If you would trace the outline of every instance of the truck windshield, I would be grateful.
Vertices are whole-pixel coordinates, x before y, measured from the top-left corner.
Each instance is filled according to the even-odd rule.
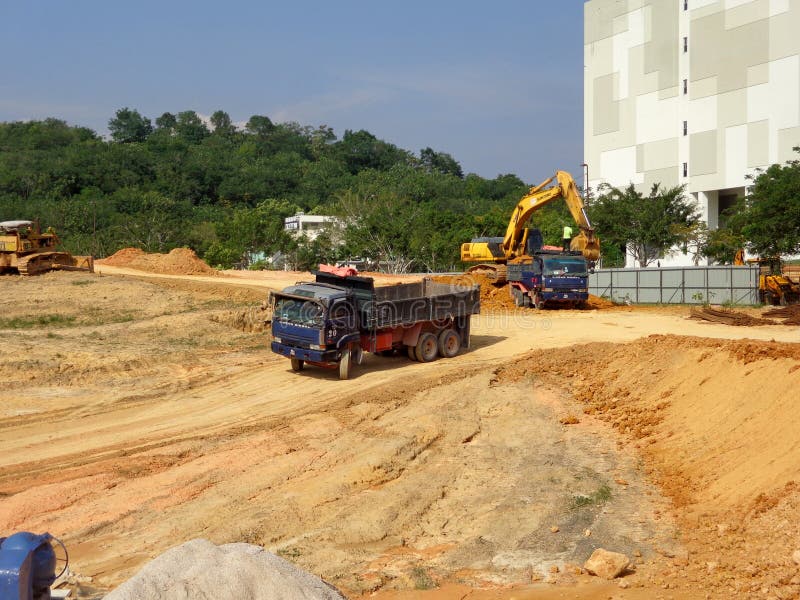
[[[275,302],[273,320],[295,324],[309,326],[318,327],[323,324],[324,310],[320,304],[311,300],[300,300],[293,298],[281,297],[277,297]]]
[[[576,277],[584,277],[588,275],[587,268],[587,264],[585,260],[577,257],[553,257],[544,259],[544,276],[551,276]]]

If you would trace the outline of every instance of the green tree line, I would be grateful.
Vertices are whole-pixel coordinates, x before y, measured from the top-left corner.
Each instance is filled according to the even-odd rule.
[[[153,121],[132,108],[122,108],[109,120],[107,140],[90,129],[55,120],[0,123],[0,220],[35,219],[57,230],[67,251],[104,257],[131,245],[150,252],[166,252],[176,247],[191,247],[211,265],[223,267],[261,265],[264,258],[281,252],[297,268],[358,256],[393,265],[398,270],[438,271],[460,269],[459,246],[474,237],[504,235],[510,212],[530,186],[511,173],[488,179],[463,171],[455,157],[428,147],[414,153],[377,138],[366,130],[346,130],[340,139],[330,127],[274,122],[265,115],[254,115],[240,127],[221,109],[205,120],[193,111],[162,114]],[[655,185],[648,196],[632,187],[604,189],[588,203],[589,213],[603,242],[604,267],[624,264],[624,247],[632,248],[642,265],[650,263],[676,245],[695,255],[729,263],[736,249],[747,243],[752,252],[766,254],[800,252],[800,164],[792,161],[769,168],[754,178],[751,194],[725,219],[725,227],[709,232],[683,188],[665,189]],[[283,219],[299,212],[338,216],[344,226],[311,242],[285,233]],[[546,243],[560,244],[562,226],[572,222],[565,204],[556,202],[535,213],[530,224],[542,229]]]
[[[464,173],[454,157],[428,147],[415,154],[384,141],[365,130],[346,131],[339,139],[330,127],[273,122],[268,116],[255,115],[238,128],[225,111],[216,111],[207,122],[193,111],[161,114],[154,122],[134,109],[122,108],[109,121],[109,138],[54,118],[37,121],[0,123],[0,220],[35,219],[57,230],[67,251],[104,257],[131,245],[150,252],[165,252],[176,247],[190,247],[211,264],[226,267],[248,264],[279,252],[292,257],[300,268],[357,255],[384,261],[402,261],[409,270],[443,270],[457,268],[460,244],[480,235],[502,235],[511,208],[529,187],[513,173],[490,179]],[[328,234],[313,243],[291,237],[283,229],[283,219],[299,212],[340,216],[348,224],[334,245]],[[554,206],[539,218],[556,241],[559,227],[570,219],[564,210]]]

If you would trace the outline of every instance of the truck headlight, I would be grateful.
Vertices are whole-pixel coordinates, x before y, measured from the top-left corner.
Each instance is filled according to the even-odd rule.
[[[310,344],[310,349],[314,350],[318,350],[321,351],[325,350],[325,346],[321,345]]]
[[[282,339],[278,337],[273,337],[273,341],[277,342],[278,343],[282,343]]]

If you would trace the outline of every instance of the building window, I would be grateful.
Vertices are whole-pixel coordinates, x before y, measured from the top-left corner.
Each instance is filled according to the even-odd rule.
[[[684,162],[682,166],[683,172],[683,177],[687,177],[688,175],[688,163]]]
[[[688,122],[684,120],[683,123],[683,135],[686,136],[688,131]]]
[[[688,52],[688,37],[684,36],[686,37],[683,37],[683,51],[684,53]]]
[[[688,92],[688,81],[687,79],[683,79],[683,93],[685,96]]]

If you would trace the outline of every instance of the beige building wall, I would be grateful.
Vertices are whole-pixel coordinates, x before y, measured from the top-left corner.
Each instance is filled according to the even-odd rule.
[[[774,163],[800,158],[791,148],[800,145],[800,0],[589,0],[584,4],[585,42],[585,161],[589,166],[589,185],[594,190],[601,182],[620,187],[632,183],[645,192],[656,182],[666,186],[685,184],[712,228],[718,223],[718,197],[744,194],[747,175]],[[689,264],[691,256],[674,256],[668,263]]]

